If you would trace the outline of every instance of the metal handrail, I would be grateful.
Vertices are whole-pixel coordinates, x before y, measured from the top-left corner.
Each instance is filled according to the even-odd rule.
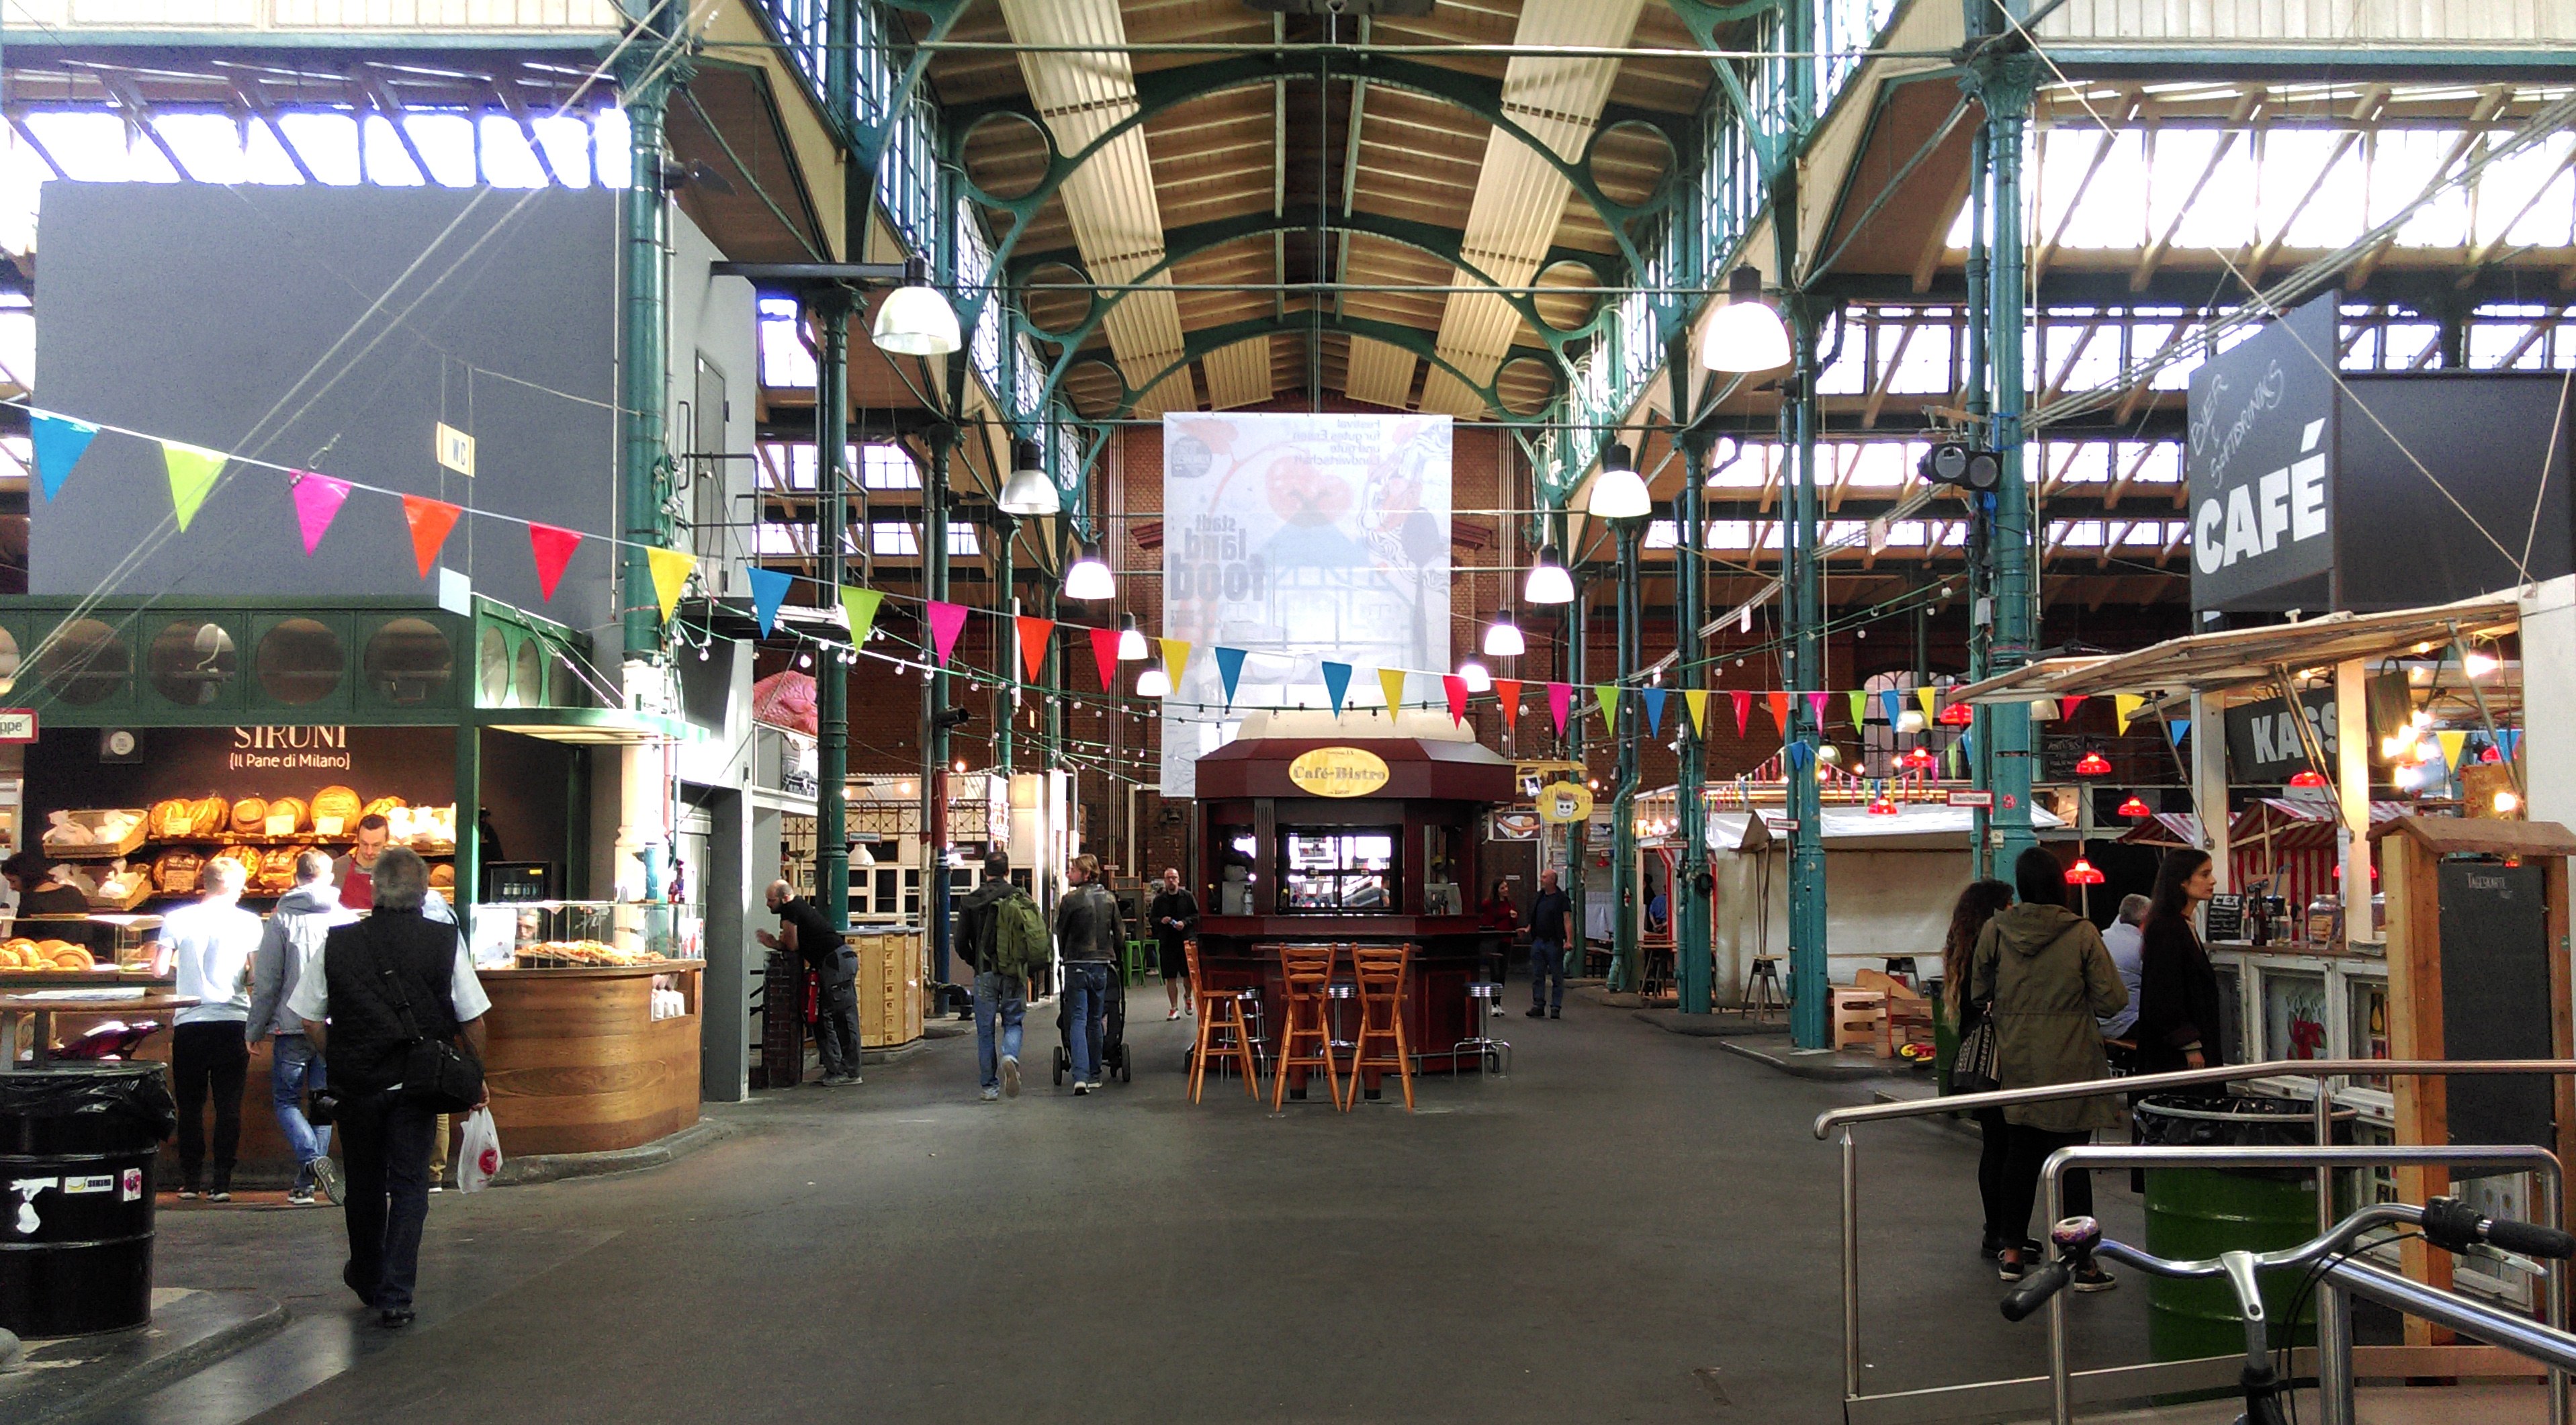
[[[1859,1124],[1968,1112],[2026,1104],[2190,1088],[2257,1078],[2291,1077],[2315,1080],[2318,1143],[2329,1140],[2336,1088],[2327,1081],[2348,1076],[2421,1077],[2506,1074],[2576,1076],[2576,1060],[2500,1060],[2307,1059],[2232,1065],[1943,1097],[1900,1103],[1860,1105],[1830,1110],[1816,1117],[1814,1133],[1821,1141],[1840,1129],[1842,1237],[1846,1417],[1861,1399],[1860,1282],[1857,1149],[1852,1130]],[[2330,1297],[2320,1303],[2320,1330],[2339,1329],[2340,1300]],[[2320,1228],[2331,1225],[2332,1192],[2320,1190]],[[2563,1226],[2554,1215],[2547,1225]]]

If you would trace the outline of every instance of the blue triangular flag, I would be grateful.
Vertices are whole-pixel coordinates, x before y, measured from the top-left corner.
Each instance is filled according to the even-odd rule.
[[[1665,704],[1667,690],[1660,688],[1648,688],[1640,690],[1648,718],[1650,735],[1659,735],[1660,717]]]
[[[97,425],[71,418],[40,411],[31,411],[31,428],[34,457],[45,497],[49,501],[55,497],[78,461],[100,429]]]
[[[2170,739],[2177,747],[2190,730],[2191,720],[2187,718],[2172,719],[2166,724]]]
[[[2505,762],[2510,762],[2515,758],[2522,733],[2520,729],[2497,729],[2495,736],[2501,757]]]
[[[1975,750],[1972,731],[1963,731],[1957,745],[1963,757],[1973,759],[1975,755]]]
[[[1783,749],[1787,760],[1796,771],[1804,772],[1814,754],[1813,748],[1802,739],[1789,741]]]
[[[751,586],[756,618],[763,636],[767,637],[773,632],[777,613],[793,582],[792,576],[773,570],[754,567],[745,571]]]
[[[1243,649],[1218,646],[1212,650],[1220,671],[1225,705],[1229,712],[1247,653]]]
[[[1891,688],[1882,691],[1881,696],[1890,728],[1896,727],[1905,702],[1905,694],[1900,690]]]
[[[1335,716],[1341,713],[1353,669],[1350,664],[1324,661],[1319,664]]]

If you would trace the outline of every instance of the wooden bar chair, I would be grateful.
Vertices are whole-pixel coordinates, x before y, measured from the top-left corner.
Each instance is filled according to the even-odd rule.
[[[1358,1100],[1369,1070],[1395,1069],[1399,1074],[1408,1113],[1414,1110],[1411,1055],[1404,1027],[1404,1012],[1410,989],[1409,969],[1413,947],[1408,944],[1390,947],[1353,946],[1351,954],[1360,1008],[1360,1024],[1354,1057],[1352,1088],[1343,1103],[1345,1111]]]
[[[1297,1077],[1297,1093],[1303,1098],[1308,1069],[1318,1066],[1324,1068],[1335,1108],[1343,1108],[1343,1093],[1333,1050],[1329,992],[1342,949],[1339,945],[1282,945],[1280,950],[1285,999],[1283,1038],[1273,1072],[1273,1110],[1279,1112],[1290,1089],[1291,1073]]]
[[[1257,1102],[1259,1076],[1238,990],[1210,990],[1202,972],[1198,942],[1194,937],[1184,941],[1191,991],[1196,1004],[1198,1022],[1190,1067],[1190,1103],[1200,1103],[1210,1059],[1216,1057],[1238,1063],[1249,1096]]]

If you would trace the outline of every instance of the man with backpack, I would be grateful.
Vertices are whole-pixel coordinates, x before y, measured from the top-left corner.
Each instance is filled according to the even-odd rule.
[[[1100,884],[1098,858],[1087,854],[1075,857],[1069,870],[1073,886],[1059,906],[1055,928],[1064,968],[1064,988],[1075,1095],[1085,1095],[1101,1081],[1109,976],[1126,938],[1116,897]]]
[[[1018,1096],[1021,1085],[1019,1057],[1027,999],[1033,979],[1049,964],[1050,948],[1044,921],[1031,897],[1010,882],[1008,855],[996,850],[985,857],[985,879],[960,905],[957,942],[974,970],[973,994],[982,1102]],[[996,1018],[1001,1022],[998,1064],[996,1050]]]

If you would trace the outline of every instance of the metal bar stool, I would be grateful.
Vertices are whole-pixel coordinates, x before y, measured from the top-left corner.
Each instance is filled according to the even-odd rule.
[[[1452,1077],[1457,1077],[1457,1052],[1473,1047],[1479,1051],[1480,1078],[1484,1077],[1490,1061],[1495,1076],[1507,1077],[1512,1047],[1509,1042],[1491,1036],[1492,1018],[1502,987],[1499,983],[1477,982],[1466,986],[1466,994],[1473,1003],[1476,1022],[1476,1034],[1456,1042],[1452,1055]]]
[[[1280,951],[1285,1000],[1283,1036],[1273,1076],[1273,1111],[1278,1111],[1290,1093],[1290,1076],[1296,1075],[1295,1097],[1304,1099],[1307,1068],[1324,1068],[1335,1108],[1343,1107],[1343,1092],[1331,1042],[1332,1028],[1328,1021],[1329,992],[1342,947],[1335,945],[1282,945]],[[1311,1047],[1301,1053],[1301,1042]]]
[[[1767,1020],[1774,1011],[1785,1013],[1787,1005],[1777,970],[1778,956],[1756,956],[1748,979],[1745,1008],[1748,1017]]]
[[[1197,1002],[1198,1022],[1190,1063],[1190,1102],[1200,1103],[1207,1071],[1212,1056],[1239,1064],[1248,1095],[1258,1102],[1258,1069],[1242,1011],[1243,997],[1234,990],[1216,991],[1205,988],[1196,938],[1184,942],[1193,995]]]
[[[1404,1026],[1404,1011],[1409,994],[1412,945],[1386,946],[1353,946],[1351,956],[1357,985],[1361,1019],[1353,1067],[1353,1089],[1344,1102],[1345,1110],[1359,1099],[1367,1071],[1392,1069],[1399,1074],[1407,1111],[1414,1111],[1412,1062]],[[1377,1089],[1370,1088],[1365,1091],[1374,1099]]]

